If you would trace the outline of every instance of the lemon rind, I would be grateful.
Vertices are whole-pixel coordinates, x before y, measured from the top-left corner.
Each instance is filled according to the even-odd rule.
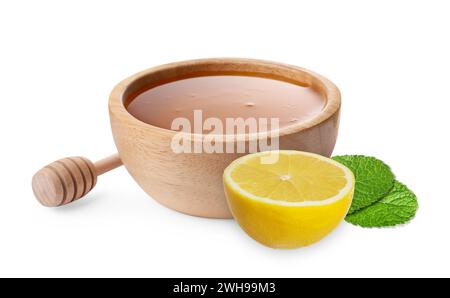
[[[231,177],[231,173],[235,165],[243,163],[247,160],[267,154],[270,151],[265,151],[244,156],[233,161],[224,171],[224,180],[229,184],[231,188],[236,190],[247,198],[266,203],[280,206],[323,206],[332,204],[341,200],[353,190],[354,182],[355,181],[354,176],[351,170],[345,166],[329,158],[327,158],[318,154],[308,152],[291,150],[278,150],[279,153],[291,155],[300,154],[307,155],[332,164],[338,167],[344,171],[347,182],[345,186],[334,196],[324,200],[318,201],[305,201],[295,202],[271,199],[269,198],[257,196],[241,188]]]

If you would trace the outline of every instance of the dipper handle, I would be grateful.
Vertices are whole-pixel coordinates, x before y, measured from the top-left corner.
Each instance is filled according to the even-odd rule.
[[[32,178],[32,185],[33,191],[38,201],[43,205],[49,207],[56,207],[68,204],[85,196],[96,185],[97,177],[105,173],[122,165],[119,155],[115,154],[99,161],[94,163],[83,157],[69,157],[58,160],[40,169]]]

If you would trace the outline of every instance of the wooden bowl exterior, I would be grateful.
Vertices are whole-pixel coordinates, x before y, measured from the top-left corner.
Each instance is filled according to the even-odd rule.
[[[247,73],[282,78],[312,86],[321,92],[326,98],[325,108],[318,116],[308,121],[280,129],[279,134],[280,149],[288,149],[312,152],[327,156],[331,155],[336,141],[339,123],[340,93],[335,85],[323,77],[303,68],[271,62],[251,59],[218,58],[187,61],[169,64],[149,69],[139,73],[119,83],[112,91],[109,102],[111,124],[114,140],[123,163],[134,179],[151,197],[169,208],[191,215],[215,218],[232,218],[224,194],[222,180],[223,170],[235,159],[243,155],[230,153],[205,153],[175,154],[171,148],[171,139],[177,132],[156,127],[142,122],[132,116],[125,108],[125,101],[149,85],[190,75],[202,75],[214,73]],[[202,138],[192,134],[193,142],[202,142]],[[235,142],[228,139],[223,142]]]

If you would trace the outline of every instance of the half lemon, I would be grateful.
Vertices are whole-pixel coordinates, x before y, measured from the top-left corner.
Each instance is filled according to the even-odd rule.
[[[345,166],[331,159],[316,154],[298,151],[281,150],[250,154],[237,159],[225,169],[223,178],[225,191],[230,209],[234,217],[246,233],[257,241],[267,246],[275,248],[295,248],[309,245],[320,240],[336,228],[346,215],[352,202],[355,182],[353,173]]]

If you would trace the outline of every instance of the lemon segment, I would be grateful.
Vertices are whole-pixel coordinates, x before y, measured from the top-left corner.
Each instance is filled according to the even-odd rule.
[[[279,248],[293,248],[310,245],[322,239],[334,229],[344,218],[348,211],[352,201],[355,180],[351,171],[340,163],[325,157],[315,154],[297,151],[282,150],[252,154],[240,158],[231,163],[224,171],[224,187],[230,209],[234,217],[245,232],[257,241],[270,247]],[[275,153],[277,157],[275,162],[267,163]]]

